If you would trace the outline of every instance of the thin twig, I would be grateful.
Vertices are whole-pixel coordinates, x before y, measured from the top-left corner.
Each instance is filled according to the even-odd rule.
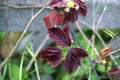
[[[23,69],[23,65],[25,53],[24,51],[21,59],[20,66],[19,76],[19,80],[22,80],[22,76],[23,78],[22,73]]]
[[[110,57],[114,63],[115,65],[115,67],[116,65],[119,70],[120,68],[120,66],[119,65],[112,55],[110,55]]]
[[[99,18],[95,27],[96,29],[98,27],[102,19],[104,14],[107,9],[107,4],[111,3],[110,2],[110,0],[107,0],[107,2]],[[99,32],[95,31],[96,34],[104,46],[106,46],[105,43],[102,38],[98,33]]]
[[[120,58],[120,55],[118,55],[113,58],[117,59],[115,58]]]
[[[96,29],[98,27],[101,21],[104,14],[106,10],[108,5],[106,5],[110,3],[110,0],[107,0],[107,2],[99,18],[96,25]],[[105,43],[101,37],[101,36],[97,34],[100,39],[102,42],[104,46],[105,47],[106,47]],[[107,70],[107,74],[110,80],[112,80],[110,75],[108,71]],[[114,59],[114,61],[115,61],[115,60]]]
[[[97,22],[96,27],[96,29],[99,25],[105,12],[106,10],[108,5],[107,4],[111,3],[110,2],[110,0],[107,0],[107,1],[106,5],[103,10]]]
[[[106,28],[104,28],[106,31],[114,37],[116,37],[119,41],[120,39],[119,37],[116,36],[120,33],[119,32],[115,33],[114,33],[108,29]]]
[[[84,68],[82,70],[84,71],[87,78],[89,80],[89,76],[88,78],[86,71],[86,67],[83,67],[85,66],[81,64],[81,66]],[[74,76],[73,75],[73,80],[74,80],[77,75],[78,71],[80,67],[79,67],[76,72]],[[86,52],[90,46],[91,45],[87,45]],[[93,37],[93,35],[90,40],[91,42]],[[92,69],[90,65],[89,64],[89,68]]]
[[[27,31],[30,27],[30,26],[37,16],[48,6],[51,1],[52,0],[50,0],[43,6],[44,7],[40,9],[31,19],[27,25],[24,31],[20,37],[16,44],[8,56],[0,65],[0,70],[4,65],[9,59],[15,51],[23,38]]]
[[[36,62],[34,64],[36,73],[37,75],[37,79],[40,80],[40,75],[38,70],[38,66],[37,63],[38,63],[33,51],[28,47],[30,46],[26,46],[27,51],[28,51],[34,60]]]
[[[95,31],[96,34],[104,46],[105,48],[107,46],[104,41],[103,41],[101,36],[99,35],[97,31]],[[116,61],[115,59],[114,61],[114,58],[111,54],[110,56],[114,63],[119,69],[120,67]],[[81,23],[87,26],[91,29],[91,25],[90,27],[88,23],[87,25],[87,23],[80,20],[79,20]],[[113,39],[108,43],[110,43],[109,48],[111,46]]]
[[[100,40],[104,47],[105,46],[106,46],[105,42],[104,41],[97,31],[95,29],[94,31],[95,33]],[[86,25],[88,28],[92,29],[92,27],[87,23],[83,21],[79,20],[82,24]]]
[[[114,38],[111,39],[106,45],[109,47],[113,45],[115,39],[117,39],[120,40],[120,39],[118,39],[117,35],[118,37],[120,33],[120,32],[117,32],[114,37]]]
[[[93,46],[92,44],[84,33],[81,29],[78,22],[76,20],[76,25],[78,29],[83,36],[85,38],[89,45],[91,45],[91,46],[97,55],[97,57],[98,57],[100,62],[102,63],[101,59],[99,55],[99,53],[95,47],[94,48],[94,44]]]
[[[39,52],[43,47],[48,40],[49,38],[48,34],[43,41],[44,42],[41,42],[40,46],[38,48],[35,53],[35,57],[37,57],[39,53]],[[27,73],[28,72],[32,65],[34,61],[34,58],[32,58],[29,63],[26,69]]]
[[[120,49],[116,49],[118,50],[115,50],[110,53],[105,55],[105,57],[109,56],[110,55],[119,51],[120,51]]]
[[[107,0],[106,6],[104,8],[100,16],[96,25],[96,27],[98,27],[100,23],[105,12],[107,8],[107,7],[111,0]],[[120,68],[118,64],[112,55],[110,55],[111,58],[115,64],[115,66],[116,64],[118,68]],[[106,47],[106,45],[103,46]]]
[[[97,51],[95,47],[93,47],[95,46],[91,44],[93,43],[90,43],[89,39],[88,39],[81,29],[77,21],[76,24],[81,33],[84,37],[85,39],[86,37],[87,42],[91,45],[94,51]],[[100,61],[102,64],[102,62],[99,55],[97,54]],[[107,73],[110,80],[111,80],[111,78],[108,72]]]
[[[98,80],[100,80],[100,79],[99,75],[98,75],[96,70],[94,66],[94,62],[93,64],[91,57],[90,59],[90,56],[87,57],[90,63],[95,74]],[[77,42],[82,49],[83,47],[80,43],[73,31],[72,31],[70,27],[69,30],[74,40],[77,41]]]
[[[1,2],[0,1],[0,5],[5,6],[12,8],[20,9],[25,8],[43,8],[43,6],[37,5],[32,5],[26,6],[27,5],[22,6],[24,5],[20,6],[7,3],[3,2],[5,3]],[[53,8],[47,7],[45,8],[49,9],[51,9]]]
[[[107,6],[109,5],[106,5],[110,3],[110,0],[107,0],[107,2],[99,18],[95,27],[96,29],[98,27],[102,19],[104,14],[107,9]],[[106,46],[105,43],[100,35],[98,33],[96,34],[101,41],[104,46]],[[97,31],[96,30],[96,32],[97,32]]]
[[[95,37],[94,30],[93,28],[93,34],[90,40],[91,40],[93,45],[94,45],[95,41]],[[92,71],[92,67],[90,67],[89,77],[88,80],[92,79],[91,78]],[[91,54],[92,57],[94,52],[93,48],[92,47]],[[90,46],[90,45],[89,44],[89,46]]]

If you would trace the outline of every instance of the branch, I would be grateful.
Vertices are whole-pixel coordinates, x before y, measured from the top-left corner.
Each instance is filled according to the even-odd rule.
[[[43,6],[44,7],[40,9],[31,19],[27,25],[24,31],[20,37],[16,44],[8,56],[0,65],[0,70],[4,65],[9,59],[15,51],[23,38],[27,31],[30,27],[30,26],[37,16],[48,6],[51,1],[52,0],[50,0]]]
[[[80,27],[78,22],[76,20],[76,25],[78,29],[83,36],[85,38],[89,45],[91,45],[91,46],[95,52],[97,56],[98,57],[100,62],[102,63],[101,59],[99,55],[99,53],[95,47],[94,48],[94,44],[93,46],[92,44],[87,37],[83,32]]]
[[[0,1],[0,5],[9,7],[18,9],[25,8],[43,8],[43,6],[38,5],[26,6],[20,6],[7,3],[3,2],[5,3],[1,2]],[[50,9],[51,9],[53,8],[47,7],[45,8]]]
[[[98,32],[95,30],[96,36],[97,35],[101,42],[101,41],[104,47],[106,47],[106,45],[101,36],[98,34]],[[115,65],[114,63],[119,69],[120,67],[112,55],[111,55],[110,56]],[[91,26],[89,26],[89,24],[86,23],[87,23],[80,20],[81,23],[87,26],[91,29]],[[110,44],[110,45],[108,45],[110,47],[112,43],[113,39],[108,44]],[[96,54],[96,51],[94,50]],[[89,42],[88,42],[89,45]],[[99,52],[97,51],[97,52]]]
[[[44,42],[41,42],[40,46],[38,48],[35,53],[35,57],[37,57],[39,53],[39,52],[43,47],[45,43],[46,43],[49,38],[48,34],[43,41]],[[29,71],[34,61],[34,58],[32,58],[29,63],[26,69],[27,73]]]
[[[93,64],[91,57],[90,59],[90,56],[87,57],[89,61],[94,72],[98,80],[100,80],[100,79],[99,75],[98,75],[96,70],[94,66],[94,62]],[[71,29],[70,27],[69,29],[71,34],[74,40],[77,41],[77,42],[82,49],[83,47],[79,41],[74,33]]]
[[[78,22],[76,22],[76,24],[79,30],[83,36],[92,47],[93,49],[97,54],[98,58],[102,64],[102,62],[101,59],[97,50],[94,46],[93,44],[92,46],[92,44],[89,40],[81,29]],[[111,78],[108,72],[107,73],[110,80],[111,80]]]

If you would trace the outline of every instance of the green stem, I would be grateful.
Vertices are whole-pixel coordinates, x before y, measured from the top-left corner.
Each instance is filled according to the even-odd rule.
[[[40,77],[38,69],[36,56],[34,54],[28,46],[26,46],[27,51],[28,51],[33,58],[35,62],[34,64],[37,76],[38,80],[40,80]]]
[[[19,77],[19,80],[22,80],[22,69],[23,65],[24,57],[25,54],[23,53],[20,65]]]

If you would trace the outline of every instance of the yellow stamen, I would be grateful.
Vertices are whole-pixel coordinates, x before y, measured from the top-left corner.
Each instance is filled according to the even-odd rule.
[[[68,0],[67,5],[69,8],[73,8],[75,4],[74,3],[73,1],[69,1]]]
[[[64,11],[68,13],[69,11],[70,13],[70,8],[65,8]]]
[[[103,60],[103,63],[106,64],[106,60]]]

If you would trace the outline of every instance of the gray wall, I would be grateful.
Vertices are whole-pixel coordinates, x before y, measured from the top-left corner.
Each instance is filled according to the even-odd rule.
[[[0,31],[5,31],[6,29],[6,25],[7,27],[6,22],[8,25],[8,30],[14,32],[22,32],[29,21],[31,18],[33,13],[33,15],[41,8],[19,8],[19,9],[11,7],[7,7],[2,5],[0,5]],[[104,15],[103,16],[102,20],[99,26],[95,28],[101,28],[105,27],[113,29],[116,28],[120,28],[120,24],[119,26],[120,20],[120,14],[119,16],[120,11],[119,6],[120,8],[120,2],[119,0],[115,1],[117,0],[111,0],[110,4],[109,4],[107,9]],[[2,3],[2,1],[13,5],[25,6],[25,5],[29,6],[34,5],[40,5],[40,6],[44,5],[47,1],[48,0],[0,0]],[[45,25],[43,21],[42,22],[43,17],[47,15],[50,11],[50,9],[45,9],[34,21],[31,26],[30,31],[37,31],[41,32],[44,28],[45,31]],[[81,20],[86,22],[87,23],[91,26],[92,26],[93,18],[92,14],[93,10],[92,0],[88,0],[86,1],[88,8],[88,12],[86,17],[85,18],[81,17],[79,18],[80,22],[82,21]],[[103,9],[103,8],[106,4],[106,1],[108,0],[94,0],[97,6],[97,4],[99,4],[98,8],[99,8],[96,13],[96,24],[97,22],[97,21]],[[81,25],[83,26],[85,25],[82,25],[82,22]],[[100,1],[100,5],[99,3]]]

